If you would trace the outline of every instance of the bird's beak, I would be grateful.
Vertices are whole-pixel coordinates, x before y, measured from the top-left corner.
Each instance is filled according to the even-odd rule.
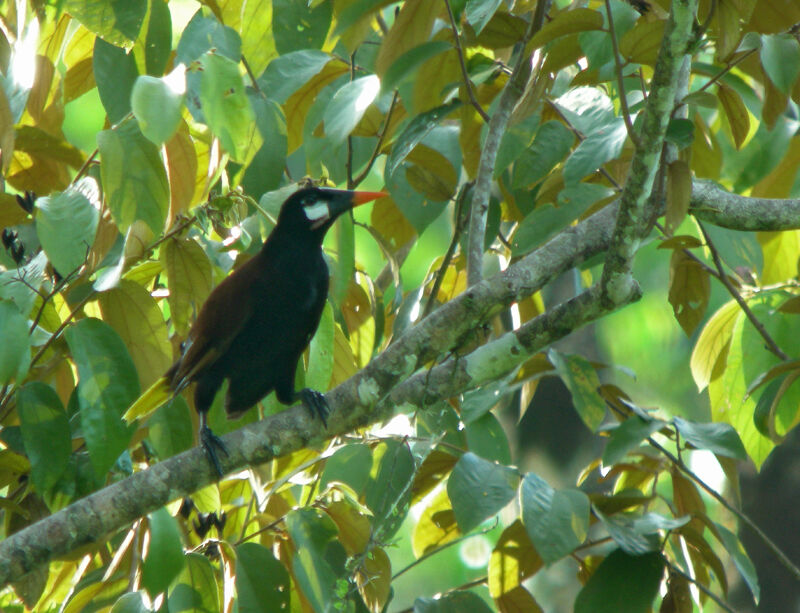
[[[388,192],[380,192],[352,191],[348,193],[352,194],[352,205],[353,207],[378,199],[389,196]]]

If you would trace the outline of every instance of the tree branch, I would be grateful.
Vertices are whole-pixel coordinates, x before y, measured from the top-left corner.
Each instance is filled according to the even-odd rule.
[[[602,274],[602,288],[612,304],[630,293],[634,280],[632,274],[633,259],[641,241],[647,204],[658,168],[667,126],[675,103],[674,98],[680,69],[689,44],[698,0],[674,0],[657,59],[650,92],[643,113],[641,134],[631,165],[630,173],[622,194],[620,207],[612,242]]]
[[[526,53],[524,48],[520,48],[516,63],[509,79],[500,95],[496,108],[489,122],[487,134],[481,150],[481,156],[471,203],[469,227],[467,241],[467,284],[471,286],[480,281],[482,277],[483,249],[492,180],[497,155],[502,138],[507,128],[513,109],[522,96],[530,71],[530,56]],[[545,15],[549,9],[550,0],[542,0],[537,3],[536,11],[523,41],[524,45],[542,26]]]
[[[231,455],[222,462],[227,471],[261,463],[380,420],[396,411],[395,402],[421,405],[437,384],[441,394],[454,394],[493,372],[508,371],[528,355],[569,333],[573,329],[637,297],[635,291],[612,305],[598,300],[602,293],[597,286],[464,357],[447,361],[429,372],[423,371],[401,384],[423,364],[455,347],[463,336],[512,303],[530,295],[567,270],[608,249],[618,208],[615,202],[559,234],[542,247],[520,259],[505,270],[472,286],[406,331],[364,369],[327,394],[332,411],[327,430],[300,405],[223,436]],[[63,556],[81,546],[96,543],[163,505],[212,483],[217,477],[202,451],[196,448],[175,456],[93,494],[0,541],[0,585],[6,585],[52,559]],[[487,367],[487,374],[475,373]]]

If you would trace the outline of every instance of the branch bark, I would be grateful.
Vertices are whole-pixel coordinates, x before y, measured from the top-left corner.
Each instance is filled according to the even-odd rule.
[[[674,0],[656,63],[651,88],[642,117],[642,127],[626,184],[621,195],[621,202],[611,247],[607,256],[602,276],[602,288],[612,304],[629,294],[634,283],[632,272],[633,259],[642,239],[643,220],[647,217],[646,207],[658,168],[666,130],[674,104],[674,98],[681,66],[688,48],[697,7],[697,0]]]
[[[481,149],[481,155],[471,203],[469,227],[467,239],[467,284],[471,286],[481,281],[486,224],[492,180],[498,151],[503,135],[507,128],[513,109],[522,96],[531,70],[531,57],[524,48],[521,48],[511,75],[499,97],[498,102],[489,122],[486,137]],[[522,44],[526,44],[530,39],[542,26],[550,5],[550,0],[541,0],[537,5],[536,10]]]

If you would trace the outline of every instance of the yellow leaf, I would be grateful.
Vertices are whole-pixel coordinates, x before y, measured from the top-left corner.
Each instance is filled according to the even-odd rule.
[[[710,298],[710,282],[708,273],[694,260],[680,250],[675,250],[672,255],[670,265],[670,284],[668,298],[677,320],[687,335],[691,336],[695,329],[702,320]]]
[[[321,90],[330,83],[349,70],[347,64],[337,59],[330,61],[313,77],[288,98],[283,107],[286,117],[288,141],[288,154],[294,151],[303,143],[303,130],[307,113]]]
[[[529,44],[530,48],[538,48],[560,37],[567,35],[585,31],[602,29],[604,20],[600,12],[586,8],[579,8],[571,10],[564,10],[553,19],[542,27],[532,39]]]
[[[757,232],[757,238],[762,248],[763,257],[762,280],[763,284],[772,284],[782,282],[794,278],[798,272],[797,263],[800,256],[800,236],[797,230],[776,232]]]
[[[188,126],[182,119],[176,132],[165,145],[165,160],[170,189],[170,204],[167,222],[167,227],[171,226],[177,216],[190,209],[196,189],[196,181],[198,162],[193,139],[191,137]]]
[[[347,338],[339,325],[335,323],[334,348],[334,360],[333,371],[329,388],[335,387],[349,378],[358,371],[354,354]]]
[[[441,489],[433,498],[423,512],[413,531],[412,540],[412,546],[415,557],[418,558],[428,551],[453,540],[460,534],[446,489]]]
[[[750,128],[750,121],[748,112],[741,98],[737,92],[730,87],[722,83],[719,83],[718,92],[718,97],[721,103],[729,124],[737,149],[740,149],[748,135]]]
[[[408,51],[422,43],[428,41],[434,21],[444,10],[444,3],[427,0],[407,0],[395,17],[394,23],[388,33],[383,39],[375,64],[375,72],[382,77],[395,60]]]
[[[211,290],[212,274],[211,265],[205,253],[198,243],[190,239],[171,239],[162,246],[161,256],[167,275],[169,290],[168,300],[173,324],[180,335],[185,336],[192,322]]]
[[[94,77],[92,58],[88,57],[80,61],[68,69],[64,78],[64,103],[68,103],[94,88],[96,84]]]
[[[421,113],[440,105],[444,102],[444,95],[455,85],[459,84],[462,80],[460,65],[457,51],[453,48],[430,58],[421,65],[414,80],[414,92],[413,105],[415,113]],[[442,31],[443,35],[436,36],[433,40],[451,40],[450,31]]]
[[[753,188],[751,196],[761,198],[788,198],[790,194],[800,162],[800,136],[793,136],[788,149],[776,167]]]
[[[742,312],[735,301],[730,301],[720,308],[709,320],[704,327],[693,350],[690,363],[691,372],[699,392],[707,387],[715,372],[724,365],[727,355],[730,341],[734,326]]]
[[[667,199],[665,223],[668,234],[673,234],[688,213],[691,195],[692,185],[691,172],[686,162],[682,160],[676,160],[669,164],[667,180]]]
[[[696,113],[694,118],[695,134],[691,147],[691,167],[698,178],[704,178],[719,179],[722,164],[722,153],[716,137],[708,128],[700,113]]]
[[[362,566],[357,575],[357,583],[364,602],[371,613],[382,613],[387,602],[391,591],[392,576],[390,560],[384,549],[375,546],[366,556]]]
[[[654,66],[663,37],[665,22],[661,20],[653,21],[640,20],[635,26],[621,37],[619,44],[620,53],[629,61]]]
[[[416,232],[413,227],[390,197],[386,197],[378,200],[374,203],[371,214],[370,224],[374,228],[388,241],[396,248],[398,248],[406,244],[416,236]]]
[[[491,555],[488,567],[488,584],[490,595],[494,598],[498,598],[516,588],[523,581],[537,572],[544,565],[541,558],[531,542],[526,530],[521,521],[517,519],[503,531]]]
[[[371,532],[371,525],[368,517],[344,500],[330,502],[324,509],[337,525],[339,534],[338,538],[348,555],[353,556],[363,553],[369,543]]]

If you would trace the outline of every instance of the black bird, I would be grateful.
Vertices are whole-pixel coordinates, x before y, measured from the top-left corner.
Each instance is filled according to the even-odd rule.
[[[338,216],[356,206],[386,196],[384,192],[362,192],[313,187],[306,187],[292,194],[283,204],[275,227],[259,252],[216,287],[203,305],[183,347],[183,353],[162,378],[131,407],[126,415],[128,419],[139,416],[144,399],[160,386],[162,403],[165,399],[163,392],[178,394],[190,383],[195,382],[194,398],[200,421],[199,440],[218,474],[223,474],[217,451],[227,454],[225,446],[207,425],[207,415],[216,394],[226,378],[229,382],[224,408],[230,418],[237,417],[273,390],[281,403],[290,404],[300,399],[325,423],[328,408],[323,394],[307,388],[295,392],[294,382],[297,363],[317,328],[328,293],[329,275],[321,247],[324,236]]]

